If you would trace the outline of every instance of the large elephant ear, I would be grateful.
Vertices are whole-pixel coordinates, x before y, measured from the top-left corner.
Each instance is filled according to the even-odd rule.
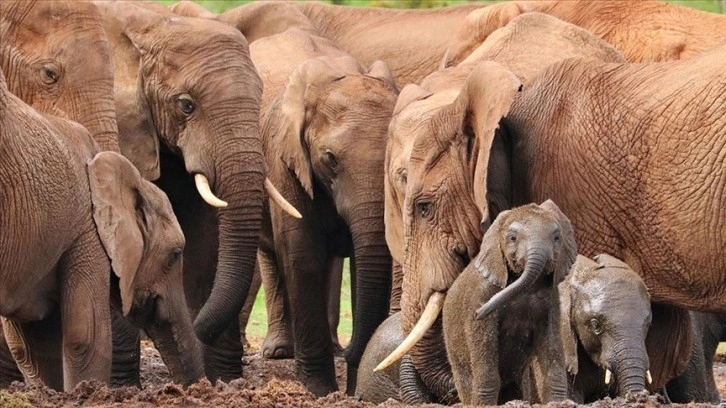
[[[692,353],[692,344],[694,340],[691,329],[690,314],[687,310],[673,306],[656,303],[651,303],[652,321],[645,342],[648,353],[653,382],[647,386],[649,391],[654,392],[661,389],[671,379],[682,373],[686,369]]]
[[[572,266],[575,262],[577,257],[577,246],[572,225],[569,219],[559,208],[553,201],[548,199],[540,205],[540,207],[554,214],[559,221],[559,225],[560,229],[563,249],[561,253],[563,258],[558,260],[554,278],[556,283],[561,282],[569,273]]]
[[[398,92],[398,88],[396,84],[395,80],[388,66],[385,62],[380,60],[375,60],[371,65],[365,75],[372,78],[378,79],[384,82],[396,92]]]
[[[505,226],[506,220],[510,212],[508,210],[499,214],[491,225],[484,234],[480,250],[473,262],[474,269],[493,285],[502,289],[506,288],[508,277],[508,270],[506,265],[505,256],[500,245],[500,237]]]
[[[124,316],[129,313],[134,300],[134,281],[143,255],[145,230],[147,225],[141,188],[141,177],[137,169],[125,157],[113,152],[100,152],[87,165],[93,208],[93,217],[102,243],[111,261],[113,271],[120,280],[120,291]]]
[[[319,90],[336,80],[343,78],[345,74],[327,64],[320,59],[310,59],[297,67],[290,76],[282,92],[279,102],[280,134],[273,135],[273,143],[276,151],[288,168],[294,172],[303,188],[309,196],[313,199],[312,168],[309,153],[304,141],[304,129],[306,112],[307,108]]]
[[[489,162],[496,131],[502,118],[506,116],[513,102],[522,88],[522,83],[511,71],[499,64],[489,61],[485,61],[476,66],[469,76],[462,90],[452,105],[440,111],[440,123],[450,122],[452,116],[458,119],[460,128],[457,134],[466,139],[460,144],[467,149],[465,156],[473,173],[474,195],[475,202],[482,214],[487,214],[487,191],[486,187]]]
[[[94,2],[101,12],[109,15],[119,21],[124,29],[124,34],[127,36],[142,55],[149,52],[158,37],[154,35],[155,29],[160,26],[165,17],[160,14],[124,1],[98,1]]]
[[[393,111],[393,116],[397,115],[407,106],[416,101],[425,99],[433,95],[433,93],[427,90],[416,84],[407,84],[401,91],[397,99],[397,101]]]
[[[565,361],[565,366],[568,373],[576,375],[578,372],[577,336],[575,326],[575,322],[573,321],[572,304],[573,289],[570,284],[569,280],[565,280],[559,284],[560,314],[560,334],[563,345],[563,349]]]
[[[316,35],[318,30],[306,15],[301,12],[294,2],[278,2],[258,1],[231,9],[217,16],[217,20],[237,28],[247,39],[251,43],[258,39],[285,32],[289,28],[297,28],[308,33]]]

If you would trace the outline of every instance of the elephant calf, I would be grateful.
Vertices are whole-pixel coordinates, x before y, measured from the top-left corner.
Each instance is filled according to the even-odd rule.
[[[551,200],[540,205],[530,204],[500,213],[484,235],[479,254],[466,268],[448,291],[443,311],[443,329],[446,349],[453,373],[456,388],[463,403],[491,405],[525,397],[524,379],[528,368],[547,381],[547,387],[539,387],[540,397],[532,398],[546,401],[565,398],[567,386],[559,332],[558,285],[568,272],[576,257],[576,245],[572,228],[567,218]]]
[[[571,377],[570,399],[580,403],[588,403],[607,396],[624,396],[629,392],[639,392],[646,389],[645,381],[651,382],[652,378],[649,369],[649,356],[646,347],[646,338],[652,317],[649,294],[643,281],[627,264],[607,254],[601,254],[592,259],[579,255],[567,279],[559,285],[563,343],[567,369]]]

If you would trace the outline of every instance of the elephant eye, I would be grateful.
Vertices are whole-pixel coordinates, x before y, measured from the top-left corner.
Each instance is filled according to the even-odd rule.
[[[597,335],[601,334],[602,330],[602,328],[599,321],[595,318],[592,318],[590,321],[590,325],[593,332]]]
[[[193,113],[195,109],[195,104],[192,98],[187,94],[183,94],[178,97],[178,103],[181,110],[185,115],[189,115]]]
[[[323,161],[325,165],[331,168],[335,168],[338,166],[338,162],[336,156],[330,150],[326,150],[323,155]]]
[[[400,177],[400,182],[404,185],[408,184],[407,183],[407,170],[405,169],[403,169],[400,173],[399,179]]]
[[[517,243],[517,235],[513,233],[510,233],[507,238],[509,242],[515,243],[516,241]]]
[[[60,77],[59,71],[49,66],[44,66],[41,70],[41,78],[44,83],[51,85],[57,83]]]
[[[416,211],[422,218],[426,218],[430,216],[432,209],[433,205],[431,201],[420,201],[416,203],[415,208],[416,206]]]
[[[169,269],[173,267],[175,265],[181,260],[183,252],[181,248],[176,248],[169,253],[167,260],[166,267]]]
[[[558,234],[554,236],[553,239],[555,243],[559,243],[561,239],[560,235]]]

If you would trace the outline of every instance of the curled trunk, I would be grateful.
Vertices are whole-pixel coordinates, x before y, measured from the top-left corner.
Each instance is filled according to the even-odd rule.
[[[512,300],[531,287],[542,275],[549,257],[544,249],[536,247],[528,249],[525,268],[522,274],[516,281],[494,296],[476,311],[478,319],[482,319]]]

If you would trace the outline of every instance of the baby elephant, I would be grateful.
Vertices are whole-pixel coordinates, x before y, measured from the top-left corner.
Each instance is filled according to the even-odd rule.
[[[649,370],[649,359],[645,342],[651,319],[650,297],[643,281],[627,264],[607,254],[601,254],[592,259],[579,255],[569,275],[559,286],[563,343],[567,370],[571,376],[570,398],[579,403],[587,403],[609,396],[624,396],[629,392],[639,392],[646,389],[646,381],[652,381]]]
[[[500,404],[512,399],[521,399],[527,394],[524,379],[530,368],[537,379],[533,399],[547,401],[566,398],[567,388],[561,342],[559,338],[559,314],[557,286],[564,278],[575,260],[577,252],[573,231],[569,220],[551,200],[540,205],[530,204],[500,213],[484,236],[479,253],[458,278],[448,292],[443,311],[443,325],[446,348],[459,397],[464,404]]]

